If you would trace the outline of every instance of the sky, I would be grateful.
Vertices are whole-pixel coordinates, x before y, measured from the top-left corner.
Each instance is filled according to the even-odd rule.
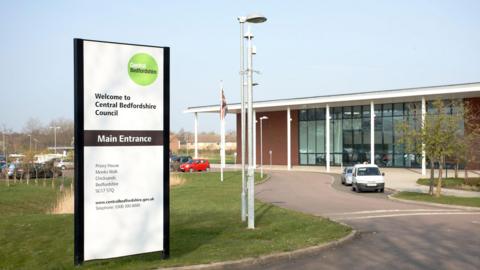
[[[254,76],[259,85],[254,88],[254,100],[265,100],[437,85],[474,82],[480,82],[480,0],[435,0],[291,1],[266,0],[262,1],[139,1],[1,1],[0,6],[0,125],[20,132],[29,118],[33,117],[44,123],[56,118],[73,119],[73,38],[80,38],[171,47],[171,131],[193,130],[193,115],[182,113],[187,107],[204,105],[219,104],[219,83],[223,80],[226,98],[229,103],[239,102],[239,25],[236,18],[257,11],[268,18],[267,23],[251,25],[257,52],[253,68],[262,72]],[[215,114],[200,114],[199,119],[199,131],[219,131],[219,116]],[[231,114],[227,118],[227,129],[235,129],[235,118]]]

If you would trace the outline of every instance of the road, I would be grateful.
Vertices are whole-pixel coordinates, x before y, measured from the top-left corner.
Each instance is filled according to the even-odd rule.
[[[341,185],[337,176],[308,172],[271,172],[271,179],[256,187],[256,198],[283,207],[315,215],[327,217],[348,224],[360,233],[352,241],[322,252],[315,256],[306,256],[292,260],[284,260],[269,264],[255,266],[248,269],[418,269],[480,269],[480,211],[470,211],[410,204],[389,200],[385,194],[377,193],[365,193],[359,194],[351,192],[350,188]]]

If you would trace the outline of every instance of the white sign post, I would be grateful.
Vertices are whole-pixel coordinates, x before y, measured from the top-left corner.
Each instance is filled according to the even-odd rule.
[[[87,260],[102,259],[152,252],[162,252],[165,259],[169,254],[169,48],[74,39],[75,51],[75,264],[80,264]]]

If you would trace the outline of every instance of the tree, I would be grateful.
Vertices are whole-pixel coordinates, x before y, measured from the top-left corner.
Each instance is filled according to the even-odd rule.
[[[31,176],[30,172],[31,174],[34,165],[35,155],[36,154],[32,151],[27,151],[26,153],[25,151],[25,156],[23,157],[23,161],[21,166],[23,167],[23,173],[21,177],[23,179],[24,176],[26,179],[27,184],[28,186]],[[37,183],[37,179],[35,177],[35,183]]]
[[[463,104],[457,101],[449,101],[435,100],[433,104],[432,110],[425,114],[425,120],[422,124],[422,128],[419,129],[411,126],[408,122],[401,123],[398,127],[401,134],[399,141],[404,144],[406,151],[421,154],[425,152],[426,157],[430,162],[432,170],[434,170],[434,165],[438,163],[438,174],[437,185],[435,194],[438,198],[441,194],[441,190],[443,171],[443,165],[447,157],[451,157],[458,146],[458,136],[459,126],[463,121],[465,117],[465,112]],[[433,195],[433,175],[431,173],[429,194]],[[415,113],[417,116],[422,114]]]
[[[464,179],[466,183],[468,180],[468,167],[470,163],[475,163],[477,158],[480,154],[478,146],[480,142],[480,107],[475,107],[471,104],[467,102],[465,105],[464,132],[460,138],[461,145],[456,151],[465,165],[464,172],[465,172]]]

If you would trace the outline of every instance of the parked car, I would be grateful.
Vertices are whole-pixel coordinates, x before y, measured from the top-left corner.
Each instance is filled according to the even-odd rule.
[[[13,179],[16,167],[16,164],[12,163],[10,163],[10,165],[8,167],[7,174],[9,179]]]
[[[354,166],[352,176],[352,191],[360,192],[365,191],[373,191],[384,192],[384,187],[385,183],[384,178],[384,173],[381,174],[379,169],[377,165],[371,164],[360,164]]]
[[[180,166],[184,163],[188,162],[188,161],[192,160],[192,157],[190,156],[172,156],[171,159],[170,167],[171,171],[180,171]]]
[[[15,172],[16,179],[48,178],[59,177],[63,174],[61,169],[59,167],[55,166],[53,161],[50,162],[29,164],[25,163],[21,164],[17,164]]]
[[[210,165],[208,160],[206,159],[193,159],[189,161],[180,165],[180,170],[183,172],[187,172],[202,171],[209,171],[210,169]]]
[[[341,178],[341,183],[344,185],[351,185],[352,183],[352,177],[353,167],[345,167],[342,173]]]
[[[62,159],[56,163],[56,167],[61,169],[64,170],[69,169],[73,169],[74,167],[74,162],[65,160],[63,159]]]

